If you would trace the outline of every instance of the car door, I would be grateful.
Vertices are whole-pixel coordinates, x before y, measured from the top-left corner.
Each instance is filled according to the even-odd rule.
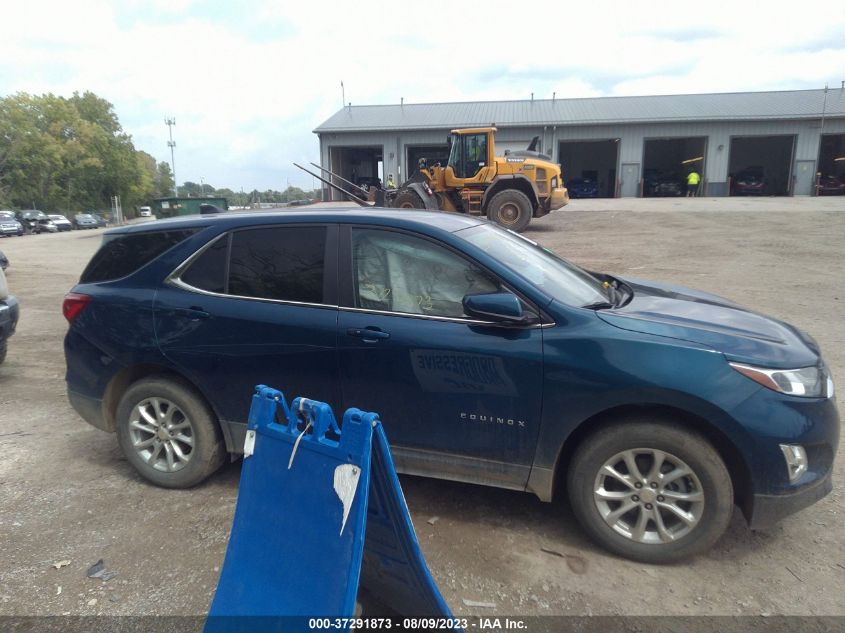
[[[461,304],[464,295],[500,291],[503,284],[472,261],[443,244],[417,234],[377,228],[341,226],[341,235],[342,305],[339,316],[338,341],[343,407],[354,406],[379,413],[394,451],[397,467],[406,472],[519,488],[525,485],[533,458],[540,419],[542,399],[542,329],[538,326],[508,326],[466,318]]]
[[[336,347],[337,308],[336,259],[336,226],[296,224],[241,229],[218,236],[172,274],[157,292],[154,302],[156,336],[162,353],[205,393],[225,421],[245,423],[255,385],[264,384],[282,390],[290,400],[300,395],[336,404],[339,399]]]

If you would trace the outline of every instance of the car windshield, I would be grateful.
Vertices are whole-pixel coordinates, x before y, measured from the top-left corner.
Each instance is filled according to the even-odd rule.
[[[15,218],[14,213],[6,212],[0,212],[0,219],[11,219]]]
[[[87,214],[80,214],[75,217],[78,219],[85,219],[92,220],[93,218],[91,215]]]
[[[483,224],[456,232],[460,237],[490,254],[509,268],[549,295],[563,303],[572,306],[584,306],[607,302],[608,298],[604,292],[602,282],[586,271],[558,256],[525,237],[489,224]]]

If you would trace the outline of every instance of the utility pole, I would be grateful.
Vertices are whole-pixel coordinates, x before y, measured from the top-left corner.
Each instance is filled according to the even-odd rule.
[[[173,140],[172,127],[176,122],[174,117],[165,117],[165,123],[169,129],[169,139],[168,143],[171,153],[171,166],[173,174],[174,184],[174,196],[178,197],[178,188],[175,169],[174,149],[176,144]]]

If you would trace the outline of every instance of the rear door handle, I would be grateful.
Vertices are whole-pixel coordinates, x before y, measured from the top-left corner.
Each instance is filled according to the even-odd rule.
[[[202,309],[203,308],[197,306],[193,306],[189,308],[179,308],[175,310],[177,315],[187,317],[193,320],[206,319],[210,317],[210,314]]]
[[[367,327],[369,328],[351,328],[347,329],[347,335],[352,337],[361,338],[366,343],[375,343],[379,340],[387,339],[391,336],[387,332]]]

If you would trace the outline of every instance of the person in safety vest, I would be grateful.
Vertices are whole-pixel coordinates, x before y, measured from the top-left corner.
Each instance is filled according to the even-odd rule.
[[[697,195],[697,193],[700,181],[700,175],[694,170],[688,174],[687,179],[687,197],[693,197]]]

